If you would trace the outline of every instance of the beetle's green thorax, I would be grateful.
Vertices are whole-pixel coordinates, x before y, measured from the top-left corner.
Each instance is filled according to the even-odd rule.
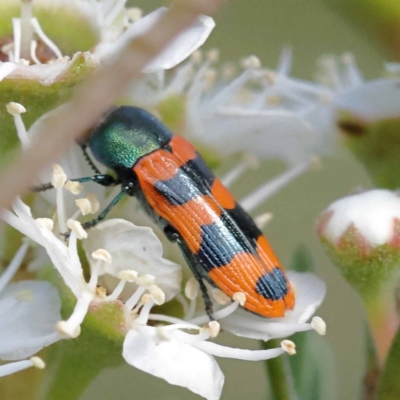
[[[140,158],[160,148],[168,143],[172,137],[172,133],[159,121],[152,115],[146,111],[136,107],[126,106],[122,106],[111,112],[96,128],[91,135],[88,144],[92,153],[97,160],[106,166],[117,171],[132,168]]]

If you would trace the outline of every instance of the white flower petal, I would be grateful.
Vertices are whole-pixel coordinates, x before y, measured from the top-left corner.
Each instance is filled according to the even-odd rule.
[[[118,277],[119,272],[125,270],[135,270],[139,275],[148,274],[155,276],[155,282],[162,290],[165,293],[167,302],[180,291],[181,279],[181,267],[177,264],[162,258],[163,250],[161,242],[154,233],[151,228],[137,226],[130,222],[120,219],[113,219],[101,223],[91,230],[90,234],[83,244],[90,263],[94,265],[95,261],[91,259],[90,254],[99,248],[107,250],[110,254],[113,260],[112,264],[102,263],[102,270],[101,274],[108,273],[114,276]]]
[[[0,359],[7,360],[16,360],[28,357],[34,354],[46,346],[60,339],[55,327],[57,322],[61,319],[60,309],[61,303],[58,292],[48,282],[34,281],[22,281],[17,283],[9,285],[0,295],[0,319],[1,323],[0,336]]]
[[[168,46],[165,50],[147,65],[143,72],[148,73],[172,68],[184,60],[202,45],[208,37],[215,26],[214,20],[210,17],[202,15],[198,17],[193,25],[179,34]],[[114,44],[102,44],[96,48],[96,54],[104,60],[112,60],[118,52],[119,52],[134,38],[144,34],[156,24],[163,16],[167,12],[167,8],[162,7],[140,19],[130,26],[118,39]]]
[[[373,121],[377,119],[396,117],[400,116],[400,79],[379,79],[364,84],[352,90],[346,92],[337,96],[334,102],[337,109],[349,111],[355,113],[361,118],[367,121]]]
[[[290,271],[288,275],[289,280],[293,283],[296,293],[296,302],[293,311],[287,311],[285,317],[281,318],[273,318],[269,319],[254,315],[242,309],[238,310],[224,319],[220,320],[221,328],[238,336],[264,340],[268,340],[274,338],[286,337],[298,332],[311,329],[311,325],[305,323],[313,314],[325,297],[326,289],[325,283],[320,279],[311,273],[299,273]]]
[[[161,340],[157,338],[156,328],[148,327],[142,327],[143,333],[134,330],[130,330],[125,339],[123,349],[123,356],[128,363],[141,370],[163,379],[172,384],[185,387],[197,394],[209,400],[219,400],[224,382],[224,376],[217,363],[213,357],[182,342],[174,340]]]
[[[17,68],[17,64],[10,62],[0,62],[0,82],[5,78]]]
[[[382,245],[389,242],[394,234],[393,227],[393,223],[395,219],[400,220],[400,198],[398,193],[387,190],[377,189],[350,196],[348,196],[336,201],[329,206],[324,213],[333,212],[332,216],[325,225],[322,234],[333,243],[336,243],[349,227],[353,225],[371,245],[376,246]]]
[[[227,109],[216,112],[197,110],[197,116],[195,109],[189,119],[191,135],[200,141],[205,141],[208,147],[215,149],[221,154],[229,155],[244,151],[253,154],[262,158],[266,157],[283,159],[293,164],[310,157],[313,153],[317,135],[306,120],[289,111],[278,110],[261,112],[242,109]],[[218,132],[213,135],[209,132]]]
[[[76,237],[72,233],[68,247],[49,230],[40,227],[38,223],[33,218],[29,208],[18,197],[13,204],[14,214],[8,210],[4,210],[2,214],[2,219],[35,242],[43,246],[46,250],[54,266],[58,270],[64,281],[78,299],[83,293],[87,291],[87,286],[83,276],[81,264],[77,255],[76,244]]]
[[[77,58],[82,56],[82,53],[79,52],[74,55],[70,61],[58,60],[51,64],[38,64],[30,65],[16,64],[17,68],[7,74],[7,79],[21,79],[34,80],[46,86],[51,84],[64,78],[70,68],[75,62]],[[83,53],[85,59],[84,63],[90,63],[94,66],[96,62],[95,58],[88,52]]]

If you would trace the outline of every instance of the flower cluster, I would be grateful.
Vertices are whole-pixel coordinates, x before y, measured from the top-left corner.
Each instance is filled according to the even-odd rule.
[[[84,187],[68,179],[92,175],[85,159],[75,149],[50,170],[44,171],[39,180],[42,184],[51,181],[54,190],[42,194],[49,211],[39,212],[17,198],[12,210],[2,210],[1,219],[25,236],[23,244],[0,279],[0,308],[2,315],[0,334],[0,360],[13,361],[0,366],[0,375],[6,375],[32,366],[43,368],[44,362],[33,354],[59,340],[79,338],[88,316],[97,316],[110,306],[118,322],[108,326],[123,342],[122,356],[130,365],[177,385],[183,386],[208,399],[219,399],[225,378],[214,357],[222,357],[246,360],[265,360],[286,353],[295,354],[295,344],[286,338],[276,349],[255,351],[226,347],[214,342],[222,330],[240,336],[264,341],[288,337],[297,332],[314,330],[323,336],[326,330],[324,320],[313,315],[325,296],[325,284],[313,274],[289,272],[288,278],[296,294],[296,306],[282,318],[266,319],[242,310],[246,294],[238,292],[231,299],[219,290],[209,287],[214,307],[212,322],[199,305],[199,284],[193,277],[186,282],[182,293],[181,266],[164,258],[162,244],[150,228],[135,226],[123,212],[122,218],[108,220],[85,232],[80,222],[88,215],[95,215],[107,201],[108,193],[101,187],[91,184]],[[214,152],[218,161],[240,152],[245,156],[221,181],[228,187],[248,169],[258,167],[258,158],[277,157],[289,162],[288,170],[273,180],[264,184],[241,201],[243,209],[251,211],[313,165],[313,155],[323,147],[318,124],[323,113],[332,115],[341,90],[326,85],[303,82],[290,77],[290,53],[285,51],[276,73],[265,69],[254,55],[243,61],[243,72],[237,75],[230,64],[217,69],[218,52],[214,50],[204,54],[198,50],[214,28],[215,22],[209,16],[200,16],[194,24],[176,38],[169,47],[145,68],[143,77],[128,88],[126,98],[153,111],[204,150],[206,155]],[[114,57],[135,37],[146,33],[167,12],[164,7],[142,17],[140,9],[125,9],[125,1],[113,0],[96,1],[74,0],[67,5],[60,1],[22,1],[20,14],[13,17],[12,29],[0,49],[0,81],[7,83],[31,80],[50,88],[68,81],[70,72],[77,62],[92,68],[113,62]],[[49,13],[66,16],[73,15],[86,30],[86,48],[77,48],[73,37],[62,41],[47,22]],[[29,267],[34,270],[53,266],[63,283],[57,290],[46,281],[10,282],[24,261],[29,247],[34,258]],[[26,111],[23,106],[8,99],[7,110],[12,116],[23,150],[28,148],[49,113],[41,116],[27,131],[21,116]],[[345,78],[362,87],[362,80],[351,63],[346,66]],[[173,301],[183,310],[179,318],[172,316],[167,304],[161,313],[154,308]],[[271,218],[268,213],[255,218],[260,227]],[[65,298],[72,305],[70,315],[65,315]],[[25,102],[29,112],[37,106]],[[63,236],[69,229],[71,234],[67,242]],[[85,256],[78,250],[83,247]]]
[[[39,335],[42,344],[22,354],[29,355],[57,340],[78,337],[87,312],[95,314],[105,305],[111,304],[122,317],[117,329],[124,339],[123,356],[129,364],[177,385],[184,386],[206,398],[215,399],[219,398],[223,385],[224,377],[213,356],[250,360],[264,360],[284,353],[295,354],[295,346],[290,340],[283,340],[279,349],[256,351],[229,348],[209,341],[223,329],[238,336],[264,340],[287,337],[297,332],[315,329],[319,334],[325,334],[325,324],[321,318],[315,317],[308,322],[325,296],[325,284],[312,274],[289,273],[288,277],[296,293],[296,307],[282,318],[267,319],[253,315],[241,309],[245,299],[244,293],[237,293],[232,301],[219,290],[209,287],[214,299],[214,320],[210,322],[205,312],[197,313],[199,283],[193,278],[187,282],[184,296],[180,293],[181,281],[181,266],[162,258],[162,245],[150,228],[137,226],[123,219],[111,219],[99,224],[88,232],[83,230],[79,219],[88,214],[96,214],[99,210],[99,201],[94,194],[87,193],[82,198],[82,185],[69,180],[61,165],[54,165],[51,180],[55,193],[54,197],[45,196],[55,207],[55,218],[34,218],[28,206],[18,199],[14,202],[13,211],[3,210],[2,219],[29,238],[30,243],[35,242],[44,248],[51,262],[76,300],[74,310],[67,320],[62,321],[60,315],[60,300],[56,291],[50,288],[57,301],[51,300],[51,307],[42,307],[51,323],[46,325],[50,329],[45,331],[35,313],[29,308],[32,330],[25,329],[25,337],[15,343],[16,348],[27,346],[32,337]],[[8,109],[15,119],[16,127],[24,147],[29,146],[36,127],[26,132],[20,113],[26,111],[21,105],[10,103]],[[151,313],[153,307],[169,301],[175,297],[182,305],[184,312],[182,319],[167,315]],[[86,282],[78,251],[78,240],[83,240],[86,257],[90,264],[90,279]],[[272,182],[270,191],[274,192],[287,182],[284,176],[281,182]],[[24,253],[16,256],[19,267],[27,248],[28,242],[22,246]],[[61,235],[71,229],[71,234],[67,245]],[[19,352],[3,359],[20,359]],[[6,364],[7,371],[18,368],[13,364]],[[4,301],[10,301],[8,291],[3,294]],[[5,339],[13,335],[13,331],[5,331]],[[14,260],[9,269],[16,271]],[[21,328],[17,320],[14,329]],[[75,210],[68,211],[73,203]],[[24,298],[18,293],[17,299]],[[38,328],[44,337],[37,333]]]

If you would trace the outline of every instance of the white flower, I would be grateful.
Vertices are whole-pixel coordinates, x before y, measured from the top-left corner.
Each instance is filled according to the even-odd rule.
[[[137,311],[141,307],[139,315],[128,323],[129,330],[124,341],[123,354],[126,361],[133,366],[163,379],[172,384],[186,387],[190,390],[208,399],[220,399],[224,377],[213,356],[253,361],[264,360],[278,356],[284,353],[295,354],[295,346],[291,341],[285,340],[281,343],[281,348],[269,350],[253,351],[222,346],[208,340],[218,335],[220,327],[236,335],[264,340],[288,336],[296,332],[314,329],[320,334],[325,334],[326,329],[324,321],[318,317],[314,317],[311,324],[306,323],[323,299],[325,292],[325,286],[320,280],[311,274],[301,274],[291,273],[289,277],[298,294],[296,308],[282,319],[268,319],[255,316],[243,310],[238,309],[240,298],[222,309],[215,303],[214,321],[210,322],[208,316],[203,315],[190,319],[191,307],[185,307],[188,311],[187,317],[183,320],[167,316],[149,313],[154,303],[150,300],[135,306],[130,299],[124,305],[129,308],[125,314],[130,316],[129,310],[132,306]],[[170,324],[156,327],[146,325],[149,319]],[[195,304],[197,293],[191,293],[191,305]]]
[[[238,336],[267,341],[274,338],[280,338],[287,337],[297,332],[306,331],[314,329],[319,333],[321,332],[313,322],[317,321],[314,318],[312,323],[306,323],[312,317],[316,310],[322,302],[326,293],[326,287],[323,281],[314,275],[309,273],[299,273],[288,271],[288,278],[294,288],[296,295],[296,300],[294,309],[286,312],[285,316],[281,318],[263,318],[250,313],[242,309],[240,309],[221,320],[221,328]],[[198,323],[204,323],[204,316],[203,319],[196,318],[190,321]]]
[[[383,245],[386,243],[396,245],[398,241],[398,229],[400,222],[400,195],[396,192],[385,190],[375,189],[343,198],[332,203],[321,215],[318,230],[319,235],[326,239],[331,243],[336,246],[349,230],[354,229],[366,247],[372,248]]]
[[[32,2],[15,2],[21,5],[21,18],[13,18],[13,42],[1,49],[9,58],[8,62],[0,63],[0,81],[5,78],[13,79],[18,78],[37,80],[45,85],[49,85],[62,78],[64,74],[81,53],[76,53],[73,59],[69,60],[70,53],[65,57],[57,44],[48,37],[41,27],[38,19],[34,17],[35,10],[47,11],[51,10],[53,20],[66,16],[73,15],[75,20],[86,21],[88,34],[100,38],[100,42],[96,44],[92,54],[85,53],[86,62],[95,65],[105,62],[109,64],[118,52],[122,51],[127,43],[134,38],[147,32],[166,12],[167,8],[161,8],[140,19],[140,13],[136,11],[136,17],[132,18],[133,11],[125,8],[125,1],[112,1],[108,0],[98,1],[76,0],[67,2],[43,0],[36,2],[32,10]],[[150,72],[171,68],[178,64],[205,42],[215,25],[212,17],[200,16],[192,26],[180,33],[170,45],[146,67],[145,72]],[[55,54],[41,60],[37,53],[37,48],[39,43],[46,47],[47,54]],[[5,9],[11,6],[11,2],[4,5]],[[28,64],[30,59],[34,65]],[[68,42],[67,32],[65,36]]]
[[[94,262],[89,256],[96,248],[104,248],[109,252],[113,260],[113,264],[102,263],[100,267],[100,275],[109,274],[118,278],[121,271],[135,270],[139,275],[149,274],[157,277],[157,284],[166,295],[166,301],[171,300],[180,291],[181,281],[181,266],[161,257],[163,252],[161,243],[150,227],[139,227],[130,222],[120,219],[112,219],[101,223],[91,230],[88,238],[84,243],[84,247],[90,263],[93,267]]]
[[[9,284],[24,259],[29,245],[24,242],[10,264],[0,277],[0,360],[22,360],[0,366],[0,377],[34,366],[42,369],[45,365],[37,356],[27,360],[23,359],[31,356],[43,348],[57,341],[60,337],[55,328],[57,322],[61,317],[60,313],[61,303],[58,293],[49,283],[40,281],[25,281]]]
[[[0,341],[0,359],[5,360],[19,360],[30,356],[36,353],[44,347],[49,345],[61,338],[55,328],[57,323],[61,318],[60,312],[61,302],[57,290],[48,283],[40,281],[22,281],[17,283],[11,284],[0,293],[0,314],[1,318]]]

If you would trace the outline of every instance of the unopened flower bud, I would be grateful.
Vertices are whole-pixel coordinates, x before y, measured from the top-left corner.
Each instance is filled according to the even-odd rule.
[[[373,190],[346,197],[331,204],[320,216],[317,228],[318,234],[330,258],[341,270],[348,281],[363,295],[370,296],[371,290],[375,291],[384,283],[393,280],[393,274],[400,263],[400,197],[398,193],[387,190]]]

